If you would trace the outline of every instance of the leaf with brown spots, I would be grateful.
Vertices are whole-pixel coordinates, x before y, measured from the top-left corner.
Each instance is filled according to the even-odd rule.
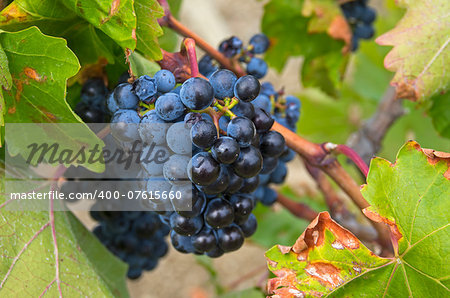
[[[35,27],[31,27],[25,30],[17,32],[0,32],[0,44],[8,61],[9,73],[12,79],[12,83],[8,83],[7,79],[3,79],[10,85],[10,90],[3,93],[5,101],[5,123],[12,123],[81,123],[81,119],[72,111],[65,99],[67,79],[76,74],[79,69],[79,63],[72,51],[68,48],[64,39],[47,36],[43,34]],[[26,154],[21,140],[26,135],[13,134],[6,135],[8,146],[8,151],[11,155]],[[77,152],[81,146],[68,132],[64,132],[62,136],[49,138],[48,142],[55,141],[70,145],[68,149],[72,149]],[[80,132],[86,136],[86,143],[93,146],[97,144],[102,147],[102,143],[87,126],[79,125]],[[94,171],[103,171],[104,165],[100,162],[83,165]]]
[[[334,222],[326,212],[321,213],[307,228],[292,247],[275,246],[266,253],[269,268],[277,277],[268,281],[268,292],[279,297],[321,296],[354,297],[366,296],[373,297],[445,297],[449,295],[450,271],[447,260],[450,253],[450,216],[448,212],[450,208],[450,154],[422,148],[415,142],[410,141],[400,150],[395,165],[381,158],[373,158],[367,180],[367,184],[362,189],[362,193],[371,206],[363,210],[370,219],[389,225],[395,253],[393,258],[381,258],[372,253],[352,234]]]
[[[352,35],[352,31],[344,16],[342,14],[339,4],[336,0],[305,0],[303,5],[302,14],[307,17],[311,17],[308,24],[308,31],[311,33],[320,33],[325,32],[334,39],[341,40],[345,42],[342,52],[345,53],[349,53],[350,49]]]
[[[450,1],[446,0],[425,1],[409,0],[396,1],[399,6],[407,8],[406,13],[394,29],[377,38],[376,42],[381,45],[393,46],[392,50],[387,55],[384,62],[386,69],[397,72],[390,84],[396,87],[397,97],[409,99],[413,101],[423,101],[434,95],[449,89],[450,83]]]
[[[292,247],[276,246],[266,252],[269,268],[277,277],[268,281],[268,292],[273,295],[283,297],[321,296],[330,293],[351,282],[354,278],[367,273],[392,261],[388,259],[381,258],[375,255],[368,249],[351,233],[332,220],[327,212],[322,212],[307,228]]]

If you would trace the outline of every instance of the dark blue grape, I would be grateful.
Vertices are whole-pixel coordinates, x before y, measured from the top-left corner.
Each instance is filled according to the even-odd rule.
[[[183,83],[180,93],[181,100],[186,107],[193,110],[202,110],[210,106],[214,100],[214,90],[210,83],[202,78],[195,77],[187,80]]]
[[[259,82],[254,76],[249,75],[241,77],[237,80],[234,86],[234,95],[240,100],[247,102],[249,102],[253,100],[259,95],[260,89],[261,86]]]
[[[247,72],[249,75],[253,75],[255,78],[260,79],[264,77],[266,75],[268,67],[266,62],[263,60],[259,58],[255,57],[253,57],[247,65]]]
[[[157,114],[160,118],[167,121],[171,121],[176,119],[180,117],[184,114],[185,108],[180,98],[177,94],[173,93],[166,93],[158,98],[156,102],[155,107]]]
[[[190,137],[193,144],[200,148],[206,149],[211,147],[217,139],[217,130],[214,124],[211,122],[203,120],[200,120],[191,127],[190,133]]]
[[[253,46],[252,52],[256,54],[261,54],[265,52],[266,52],[269,47],[270,43],[269,40],[265,34],[259,33],[261,34],[256,34],[250,38],[249,44]]]
[[[124,83],[117,86],[114,91],[114,95],[113,96],[118,108],[121,109],[129,109],[136,110],[138,106],[139,100],[139,99],[132,91],[132,85],[127,83]],[[112,103],[111,106],[113,106]]]
[[[258,174],[262,168],[262,164],[263,160],[260,151],[252,146],[250,146],[245,148],[241,148],[241,150],[238,158],[232,165],[233,169],[238,176],[245,178],[250,178]]]
[[[205,186],[213,183],[218,178],[220,171],[220,166],[209,153],[205,152],[200,152],[193,156],[189,163],[188,167],[188,171],[189,177],[191,181],[198,185]]]
[[[156,95],[157,91],[157,87],[155,79],[147,75],[146,75],[139,77],[133,84],[133,90],[134,92],[141,101],[148,101],[150,100]]]
[[[227,135],[235,139],[241,147],[246,147],[250,146],[252,140],[256,132],[255,127],[252,121],[244,117],[239,116],[232,119],[228,125],[227,130]]]
[[[232,72],[226,69],[220,69],[213,73],[209,78],[210,83],[214,89],[214,96],[218,99],[231,98],[235,95],[233,89],[237,79],[236,75]]]
[[[138,124],[139,124],[141,119],[136,111],[132,110],[118,110],[114,115],[111,120],[111,132],[114,137],[122,141],[132,141],[139,140]]]
[[[158,92],[162,92],[164,93],[169,92],[174,88],[176,84],[176,80],[175,77],[172,72],[168,71],[169,70],[161,69],[163,70],[159,70],[154,76],[154,79],[156,83],[157,89]]]

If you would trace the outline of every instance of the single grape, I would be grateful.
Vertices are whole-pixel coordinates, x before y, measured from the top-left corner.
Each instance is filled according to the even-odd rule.
[[[170,128],[168,129],[166,138],[167,144],[172,151],[178,154],[187,154],[192,155],[192,147],[190,135],[190,130],[186,126],[184,122],[177,122],[170,126]]]
[[[180,98],[177,94],[173,93],[166,93],[158,98],[156,101],[155,107],[157,115],[162,119],[167,121],[171,121],[176,119],[180,117],[184,114],[185,108]]]
[[[194,144],[200,148],[205,149],[210,148],[214,143],[217,139],[217,130],[214,124],[211,122],[203,120],[200,120],[191,127],[190,134],[190,138],[193,144]]]
[[[185,184],[188,180],[188,175],[187,170],[190,159],[188,156],[180,155],[177,154],[170,156],[169,160],[165,163],[163,167],[163,171],[164,177],[168,180],[170,184],[174,185],[181,184]]]
[[[360,17],[360,20],[364,23],[369,25],[373,23],[374,22],[376,18],[376,14],[375,10],[370,7],[366,6]]]
[[[169,71],[164,69],[160,69],[154,76],[154,79],[156,83],[157,89],[158,92],[162,92],[164,93],[169,92],[174,88],[176,84],[176,80],[175,77],[172,72]]]
[[[181,100],[186,107],[193,110],[202,110],[206,108],[211,105],[214,100],[214,90],[210,83],[204,79],[196,77],[188,79],[184,82],[181,88],[180,93]]]
[[[107,101],[106,102],[107,108],[110,113],[110,114],[114,114],[119,108],[116,101],[115,102],[114,96],[114,92],[107,97]]]
[[[219,247],[225,252],[228,252],[237,250],[243,245],[244,241],[244,235],[242,231],[238,226],[232,225],[233,226],[228,226],[217,230],[217,235]]]
[[[178,234],[174,231],[173,230],[170,234],[171,242],[173,247],[178,251],[182,253],[191,253],[195,252],[195,249],[192,244],[191,237],[187,236],[183,236]]]
[[[220,173],[216,181],[211,184],[210,185],[201,187],[201,189],[205,194],[210,195],[215,194],[219,194],[223,192],[228,188],[229,180],[228,171],[225,165],[221,164],[220,167]]]
[[[143,117],[139,126],[139,134],[142,141],[148,144],[154,143],[157,145],[162,145],[166,143],[166,136],[169,125],[162,119],[158,116],[156,110],[151,110],[146,113]]]
[[[261,86],[259,82],[255,77],[250,75],[247,75],[242,77],[237,80],[235,85],[234,86],[234,95],[240,100],[247,102],[249,102],[253,100],[259,95],[260,89]]]
[[[96,78],[89,78],[83,85],[81,90],[81,94],[82,100],[88,103],[93,103],[100,100],[100,101],[104,99],[108,91],[102,78],[94,77]]]
[[[211,149],[212,156],[221,163],[226,164],[230,164],[234,162],[239,157],[240,148],[237,142],[233,138],[229,137],[221,137],[215,141]]]
[[[132,89],[137,96],[141,101],[146,101],[150,100],[156,95],[157,91],[157,87],[155,79],[147,75],[146,75],[139,77],[133,84],[133,89]]]
[[[357,24],[354,29],[354,35],[364,39],[369,39],[373,37],[374,33],[374,29],[372,26],[364,24]]]
[[[224,252],[220,247],[216,245],[214,248],[205,253],[208,257],[212,258],[216,258],[221,257],[224,253]]]
[[[280,156],[279,158],[281,162],[282,161],[286,163],[294,159],[295,157],[295,152],[291,149],[289,147],[285,146],[285,148],[283,152]]]
[[[246,221],[243,224],[239,225],[245,237],[249,237],[253,235],[256,231],[257,227],[257,222],[256,218],[254,214],[250,214],[250,215]]]
[[[205,186],[213,183],[218,178],[220,170],[219,164],[214,159],[209,153],[205,152],[200,152],[193,156],[189,163],[188,167],[188,171],[189,177],[191,181],[198,185]]]
[[[252,36],[249,42],[249,44],[253,46],[252,52],[256,54],[261,54],[267,51],[268,48],[270,44],[269,40],[265,34],[260,33],[253,36]]]
[[[274,121],[274,120],[270,114],[265,110],[260,108],[255,108],[255,114],[252,120],[255,126],[257,132],[260,133],[269,131],[273,125]]]
[[[208,55],[204,55],[200,60],[198,64],[199,70],[200,73],[206,77],[208,77],[218,69],[216,66],[214,66],[212,57]]]
[[[125,83],[118,85],[115,89],[113,95],[115,101],[119,109],[127,109],[136,110],[138,106],[139,99],[132,91],[132,85],[127,83]]]
[[[216,239],[212,229],[206,227],[202,227],[204,228],[197,234],[192,237],[192,242],[193,246],[197,251],[202,252],[206,252],[212,250],[216,245]]]
[[[214,228],[218,228],[225,227],[231,224],[234,220],[234,210],[228,201],[220,198],[212,199],[208,204],[204,213],[205,222],[210,226]]]
[[[287,174],[287,169],[285,163],[281,162],[280,161],[277,167],[271,174],[271,182],[279,184],[283,183]]]
[[[118,110],[114,115],[111,120],[111,132],[114,137],[121,141],[132,141],[139,140],[138,124],[139,124],[141,119],[136,111],[132,110]]]
[[[261,203],[267,206],[270,206],[274,204],[277,199],[277,192],[272,189],[268,187],[265,187],[264,190],[264,195],[262,201],[261,199]]]
[[[261,89],[260,94],[263,94],[269,97],[278,95],[278,94],[271,82],[263,82],[261,85]]]
[[[269,174],[275,170],[275,169],[278,165],[278,158],[276,157],[271,157],[267,156],[263,158],[263,167],[261,171],[260,170],[260,174]]]
[[[241,150],[238,158],[232,165],[233,168],[236,174],[244,178],[249,178],[257,175],[260,171],[262,169],[263,159],[259,150],[252,146],[250,146],[245,148],[241,148]]]
[[[214,95],[217,99],[232,98],[234,95],[233,89],[236,82],[237,78],[235,74],[229,70],[225,69],[220,69],[215,72],[210,76],[209,81],[214,89]]]
[[[279,133],[275,131],[270,131],[262,135],[260,146],[260,149],[263,156],[276,157],[280,156],[283,152],[285,147],[285,140],[283,136]]]
[[[249,75],[253,75],[255,78],[260,79],[264,77],[266,75],[268,67],[266,62],[263,60],[259,58],[255,57],[253,57],[247,65],[247,72]]]
[[[248,195],[238,194],[237,194],[230,196],[229,201],[234,210],[235,214],[235,221],[244,222],[245,222],[251,213],[254,207],[254,204],[252,198]]]
[[[227,135],[235,139],[241,147],[246,147],[250,146],[250,144],[256,132],[255,127],[252,121],[244,117],[238,116],[233,118],[228,125],[227,130]]]
[[[179,214],[175,211],[170,217],[170,225],[171,227],[177,234],[185,236],[191,236],[198,233],[202,228],[203,226],[203,218],[199,216],[190,218],[184,217]]]

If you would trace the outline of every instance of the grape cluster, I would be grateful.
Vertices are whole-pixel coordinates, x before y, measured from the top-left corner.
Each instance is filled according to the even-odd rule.
[[[103,123],[107,121],[108,113],[106,112],[105,99],[109,91],[105,85],[104,81],[100,78],[90,78],[83,84],[81,92],[81,100],[77,104],[74,110],[82,119],[85,123]]]
[[[250,236],[256,231],[257,223],[252,211],[258,201],[268,205],[275,201],[276,193],[266,186],[272,182],[281,183],[286,173],[284,162],[291,160],[294,154],[286,147],[283,135],[271,130],[275,118],[284,119],[294,128],[299,115],[299,101],[286,100],[266,84],[261,85],[252,74],[238,79],[230,70],[219,69],[210,74],[209,81],[196,77],[189,79],[177,88],[173,74],[166,70],[158,71],[154,77],[142,76],[132,84],[120,84],[108,99],[108,107],[112,115],[111,125],[112,135],[124,145],[138,139],[144,142],[143,151],[147,148],[146,143],[152,143],[169,152],[170,158],[161,166],[141,164],[142,170],[139,176],[148,179],[148,183],[140,185],[149,192],[154,190],[179,191],[188,195],[189,200],[170,200],[164,204],[164,210],[157,211],[161,220],[171,228],[170,237],[174,248],[183,253],[204,254],[213,258],[240,248],[245,238]],[[274,108],[265,108],[260,106],[265,97]],[[140,124],[138,131],[123,124]],[[190,207],[185,210],[179,206]],[[262,50],[255,46],[257,52]]]
[[[342,11],[348,22],[352,28],[353,33],[352,40],[352,51],[357,51],[359,44],[359,39],[369,39],[373,37],[374,33],[373,23],[376,18],[376,13],[374,9],[368,6],[367,7],[368,0],[357,0],[349,2],[343,3],[341,6]]]
[[[262,59],[254,55],[264,54],[270,46],[270,42],[266,35],[259,33],[251,37],[248,46],[244,46],[242,41],[237,37],[233,36],[221,42],[218,49],[225,57],[236,59],[246,65],[246,70],[248,74],[253,76],[258,79],[262,78],[266,75],[268,68],[267,63]],[[199,63],[199,70],[204,76],[208,77],[219,68],[214,64],[216,64],[210,56],[206,55],[202,57]]]
[[[159,259],[167,254],[168,248],[165,238],[169,232],[169,228],[161,222],[157,214],[153,212],[127,211],[91,211],[91,216],[101,224],[94,228],[93,233],[111,252],[129,265],[127,276],[131,279],[136,279],[140,277],[143,271],[150,271],[156,267]]]

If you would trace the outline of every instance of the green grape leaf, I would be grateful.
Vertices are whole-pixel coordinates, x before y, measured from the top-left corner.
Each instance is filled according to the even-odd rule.
[[[0,256],[0,296],[7,297],[43,296],[56,297],[128,297],[125,279],[127,266],[108,251],[78,220],[71,212],[66,211],[50,212],[15,211],[3,210],[8,202],[3,194],[0,200],[0,228],[1,240],[0,247],[2,252]],[[17,202],[9,202],[9,206]]]
[[[137,52],[133,52],[129,57],[130,64],[133,75],[140,77],[140,76],[147,75],[153,76],[157,71],[161,69],[159,65],[155,62],[149,60],[144,57]]]
[[[158,22],[157,19],[165,15],[162,8],[156,0],[135,0],[134,5],[137,16],[137,26],[136,30],[137,44],[137,49],[146,57],[156,61],[161,60],[163,56],[159,46],[157,37],[163,35],[163,31]]]
[[[69,46],[76,54],[82,64],[96,63],[99,58],[103,57],[107,59],[110,63],[114,63],[114,51],[121,48],[110,37],[90,23],[65,6],[61,1],[55,0],[47,0],[41,1],[37,4],[35,1],[21,0],[16,0],[2,11],[0,17],[0,28],[9,31],[15,31],[22,30],[31,26],[37,26],[43,32],[48,35],[64,37],[67,41]]]
[[[395,253],[393,258],[380,258],[365,247],[355,236],[332,220],[327,212],[321,213],[306,229],[292,247],[276,245],[266,253],[269,268],[277,277],[269,280],[268,286],[269,293],[285,297],[312,296],[343,296],[354,297],[363,295],[371,297],[391,296],[396,297],[412,296],[423,297],[448,297],[450,269],[447,265],[446,258],[450,252],[449,222],[450,216],[441,212],[449,209],[450,185],[450,154],[421,148],[416,142],[410,141],[400,150],[395,165],[381,158],[376,158],[372,161],[366,184],[361,191],[371,206],[365,209],[364,213],[373,220],[386,223],[390,226]]]
[[[136,19],[132,0],[111,0],[107,1],[97,0],[61,0],[64,5],[79,16],[87,21],[94,26],[102,31],[109,36],[122,47],[134,50],[136,46]]]
[[[0,91],[0,127],[4,126],[4,115],[6,110],[5,107],[5,102],[3,92],[11,89],[12,83],[12,78],[9,70],[8,61],[7,57],[3,49],[0,46],[0,84],[2,89]],[[3,136],[0,130],[0,147],[2,146],[2,142]]]
[[[83,65],[97,62],[102,57],[107,59],[109,63],[114,63],[117,50],[121,47],[132,50],[136,48],[148,58],[159,61],[162,57],[157,37],[164,34],[156,19],[163,16],[163,11],[156,0],[128,0],[124,1],[116,0],[102,1],[48,0],[40,1],[37,5],[35,1],[25,0],[16,0],[3,10],[0,16],[0,28],[10,31],[21,30],[33,25],[38,26],[45,34],[64,37],[68,42],[69,47],[76,53]]]
[[[8,60],[9,69],[13,84],[10,91],[4,94],[6,111],[5,118],[5,123],[82,123],[81,119],[73,113],[65,99],[67,79],[76,74],[80,66],[76,57],[67,46],[64,39],[47,36],[41,33],[37,27],[31,27],[22,31],[12,33],[3,31],[0,35],[0,44]],[[85,136],[83,144],[78,142],[70,131],[63,132],[54,135],[55,141],[64,144],[72,144],[72,150],[78,152],[82,146],[99,145],[104,144],[85,126],[78,125],[76,134]],[[23,142],[26,138],[27,131],[12,133],[9,141],[7,135],[8,150],[13,156],[24,153]],[[97,171],[103,170],[104,165],[100,162],[84,165],[90,169]]]
[[[343,76],[347,63],[347,58],[343,50],[345,44],[342,40],[338,40],[331,37],[331,32],[338,38],[341,34],[336,28],[341,28],[342,26],[333,25],[326,30],[320,27],[315,20],[317,20],[316,14],[312,12],[310,8],[303,11],[304,7],[304,0],[272,0],[264,6],[264,15],[262,21],[262,30],[270,39],[271,45],[265,56],[265,60],[273,67],[280,72],[286,63],[288,58],[294,56],[303,56],[305,61],[304,65],[306,65],[302,71],[302,80],[304,85],[309,86],[319,86],[325,91],[330,94],[336,94]],[[341,20],[336,23],[347,26],[346,22]]]
[[[308,32],[313,33],[326,32],[331,37],[338,40],[343,40],[345,43],[344,52],[349,52],[352,34],[351,29],[342,13],[338,2],[334,0],[304,0],[302,11],[302,14],[306,17],[310,17],[310,20],[308,24]]]
[[[433,96],[431,99],[432,105],[428,112],[432,119],[433,124],[438,133],[442,136],[450,139],[450,92],[447,92],[446,94]]]
[[[406,13],[395,28],[377,38],[376,42],[381,45],[394,46],[385,58],[384,64],[387,69],[396,73],[391,83],[396,89],[398,98],[404,98],[419,102],[427,100],[432,95],[448,90],[450,85],[450,73],[449,69],[450,51],[450,2],[446,0],[426,1],[402,0],[397,2],[399,6],[407,8]]]

